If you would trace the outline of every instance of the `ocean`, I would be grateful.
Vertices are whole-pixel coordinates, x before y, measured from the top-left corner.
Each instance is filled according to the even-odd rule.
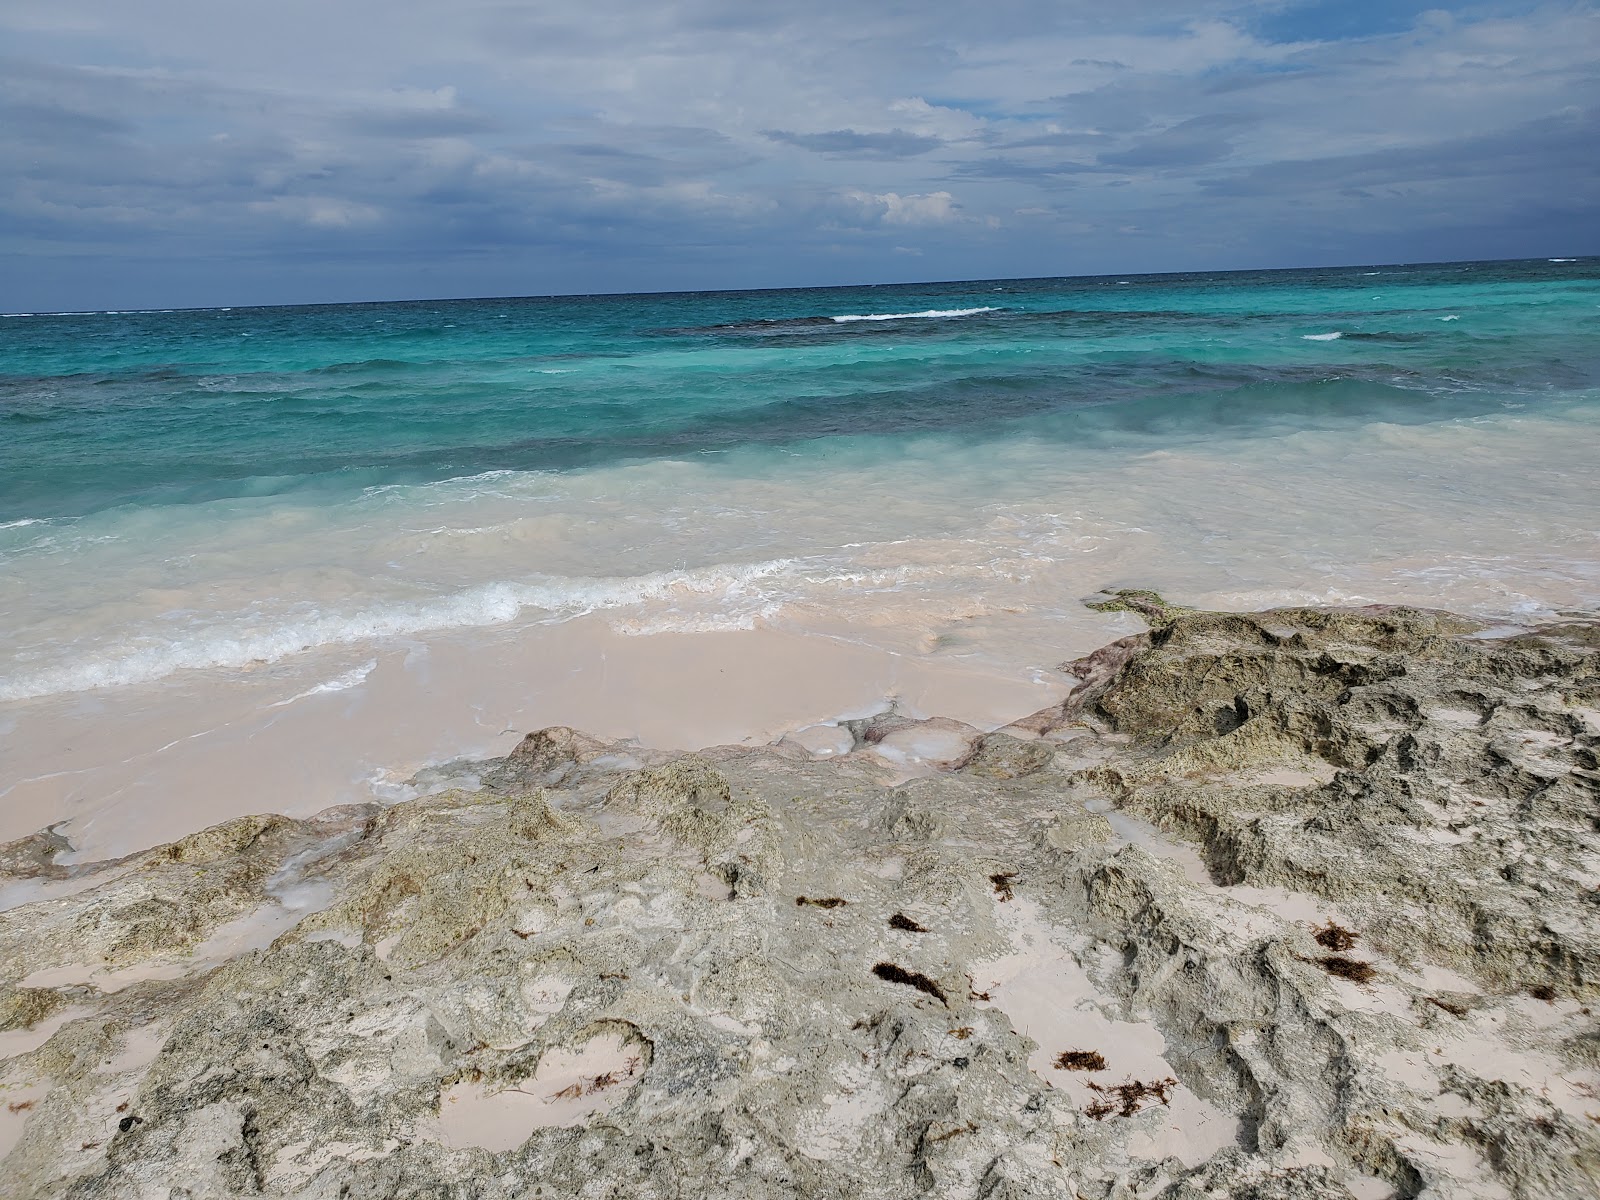
[[[0,796],[89,825],[151,783],[166,746],[245,726],[279,758],[301,756],[285,716],[327,704],[304,728],[342,729],[349,770],[332,750],[294,784],[321,800],[360,798],[376,770],[502,747],[524,717],[588,719],[643,741],[756,738],[877,704],[969,706],[973,721],[1060,690],[1054,664],[1138,626],[1079,603],[1107,586],[1151,586],[1184,603],[1254,608],[1287,603],[1418,602],[1511,621],[1600,604],[1600,259],[1581,259],[784,290],[10,316],[0,321],[0,630]],[[763,632],[800,648],[797,659],[745,652]],[[93,751],[86,730],[132,729],[139,717],[149,729]]]

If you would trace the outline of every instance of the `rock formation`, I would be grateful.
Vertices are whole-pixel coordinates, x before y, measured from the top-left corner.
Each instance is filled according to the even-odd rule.
[[[1600,624],[1586,617],[1509,635],[1448,614],[1402,609],[1194,613],[1130,592],[1153,628],[1065,668],[1083,682],[1065,703],[994,733],[888,715],[774,745],[671,757],[558,729],[533,733],[506,759],[429,769],[408,802],[331,810],[312,820],[248,817],[115,862],[66,866],[67,840],[49,829],[0,851],[0,1192],[10,1197],[221,1197],[1017,1198],[1593,1197],[1600,1187],[1600,817]]]

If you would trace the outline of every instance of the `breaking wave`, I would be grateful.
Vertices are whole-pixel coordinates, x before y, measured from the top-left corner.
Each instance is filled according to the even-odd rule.
[[[113,645],[72,661],[0,679],[0,700],[15,700],[158,680],[183,669],[234,669],[274,662],[306,651],[385,638],[507,623],[527,613],[560,620],[657,601],[704,599],[766,603],[755,584],[790,569],[793,560],[781,559],[739,566],[724,565],[619,578],[543,577],[520,583],[500,582],[469,588],[430,602],[376,604],[353,611],[331,612],[309,608],[271,618],[232,614],[177,638],[168,633],[126,636]]]
[[[833,323],[839,324],[868,321],[889,321],[896,320],[952,318],[972,315],[1000,310],[992,305],[971,308],[940,310],[927,310],[916,312],[876,314],[852,314],[836,315],[829,318]]]

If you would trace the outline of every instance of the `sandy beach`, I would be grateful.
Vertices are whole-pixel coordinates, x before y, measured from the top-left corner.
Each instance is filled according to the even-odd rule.
[[[1600,1196],[1600,70],[1596,0],[832,3],[278,0],[269,5],[13,0],[0,5],[0,1150],[0,1200],[1592,1200]]]
[[[404,648],[319,660],[313,669],[195,680],[190,686],[133,688],[44,704],[14,705],[0,839],[9,840],[58,824],[84,861],[120,856],[218,821],[266,810],[306,817],[332,805],[398,798],[412,774],[432,764],[508,751],[527,729],[567,723],[657,750],[690,750],[720,744],[766,745],[806,726],[876,713],[892,703],[911,716],[949,715],[987,729],[1060,698],[1071,681],[1055,672],[1008,673],[990,664],[932,660],[842,639],[773,630],[626,636],[599,620],[575,622],[507,644],[436,643],[424,657]]]

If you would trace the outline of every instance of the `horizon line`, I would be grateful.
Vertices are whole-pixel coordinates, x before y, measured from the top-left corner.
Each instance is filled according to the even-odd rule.
[[[785,285],[753,288],[666,289],[634,291],[605,291],[585,293],[540,293],[415,297],[330,301],[304,301],[291,303],[207,305],[98,310],[0,311],[3,318],[106,315],[139,315],[281,309],[491,301],[580,300],[701,295],[741,295],[785,292],[915,287],[940,287],[974,284],[1060,280],[1083,280],[1122,277],[1143,279],[1203,275],[1259,274],[1301,271],[1337,271],[1364,268],[1407,268],[1528,262],[1577,263],[1600,255],[1578,254],[1570,257],[1532,256],[1486,259],[1348,263],[1334,265],[1143,272],[1096,272],[1079,275],[1008,276],[848,284]]]

